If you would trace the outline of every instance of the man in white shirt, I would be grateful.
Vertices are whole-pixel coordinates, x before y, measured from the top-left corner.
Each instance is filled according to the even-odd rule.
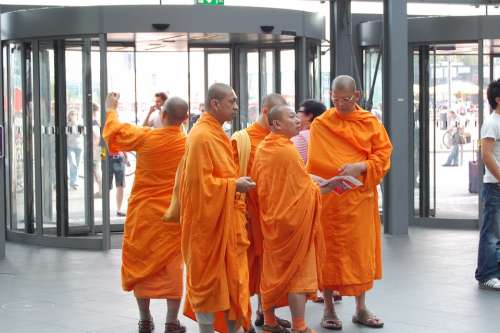
[[[500,291],[500,218],[500,171],[500,79],[490,83],[487,92],[488,101],[493,111],[490,116],[486,119],[481,129],[482,157],[486,168],[485,169],[483,195],[484,207],[482,219],[483,223],[480,232],[480,236],[478,254],[478,262],[475,277],[479,284],[479,288]]]
[[[168,98],[166,94],[163,92],[159,92],[155,94],[155,105],[151,106],[148,114],[145,120],[144,121],[143,126],[148,127],[159,128],[163,128],[163,124],[161,118],[161,110],[163,106]],[[153,112],[154,113],[155,113],[156,111],[156,113],[152,119]]]

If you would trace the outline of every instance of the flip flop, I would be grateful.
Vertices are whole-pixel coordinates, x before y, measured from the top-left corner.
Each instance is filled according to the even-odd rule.
[[[323,317],[321,321],[321,327],[330,330],[342,330],[342,322],[335,314],[335,316],[331,318],[327,318]]]
[[[372,328],[381,328],[385,325],[384,324],[376,315],[367,310],[361,310],[356,313],[352,318],[352,322],[364,326]]]

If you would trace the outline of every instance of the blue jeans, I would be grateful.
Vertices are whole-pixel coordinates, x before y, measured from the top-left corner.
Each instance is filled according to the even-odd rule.
[[[500,277],[500,190],[500,184],[492,183],[484,183],[483,196],[484,208],[482,217],[483,223],[480,232],[480,236],[478,252],[478,262],[475,277],[480,283],[495,277]]]
[[[68,148],[67,151],[67,155],[69,167],[69,174],[70,186],[76,185],[77,181],[79,164],[80,164],[80,158],[82,150],[83,149],[77,148]]]
[[[456,144],[454,145],[453,145],[449,155],[446,163],[444,164],[446,165],[450,165],[457,166],[459,163],[459,146],[460,145]]]

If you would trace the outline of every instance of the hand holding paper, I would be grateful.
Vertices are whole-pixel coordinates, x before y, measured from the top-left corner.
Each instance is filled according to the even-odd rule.
[[[322,194],[326,194],[332,192],[332,191],[339,195],[363,185],[363,183],[356,178],[351,176],[337,176],[330,179],[320,182],[320,189]]]

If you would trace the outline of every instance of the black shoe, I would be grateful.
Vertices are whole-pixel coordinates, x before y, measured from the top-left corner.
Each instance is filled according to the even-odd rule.
[[[154,324],[152,320],[140,320],[138,324],[138,332],[141,333],[152,333],[152,332],[154,329]]]
[[[262,312],[257,311],[256,313],[256,317],[255,322],[254,321],[255,326],[260,327],[264,325],[264,316]]]

